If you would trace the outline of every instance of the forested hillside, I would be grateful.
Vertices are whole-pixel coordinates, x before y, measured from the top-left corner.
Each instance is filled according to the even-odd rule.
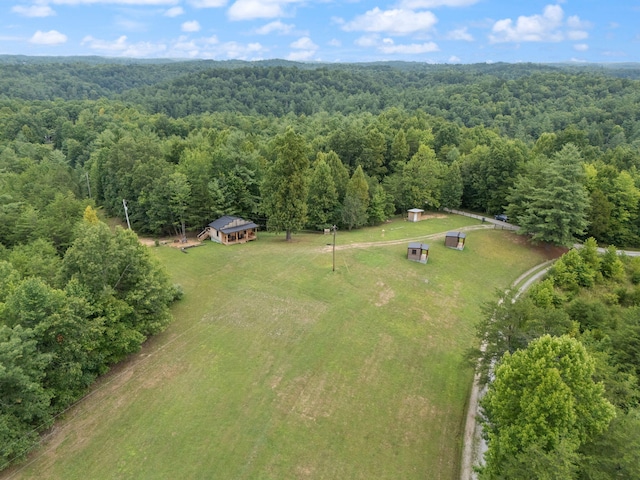
[[[37,429],[48,425],[53,414],[74,400],[111,363],[137,348],[146,336],[159,330],[168,321],[167,304],[178,294],[128,231],[110,231],[95,218],[95,209],[122,219],[125,198],[134,231],[151,235],[174,234],[182,224],[195,233],[221,214],[241,215],[288,236],[302,229],[318,230],[333,225],[348,229],[377,224],[410,208],[465,208],[487,215],[506,212],[532,240],[566,245],[593,235],[600,244],[640,248],[640,83],[636,66],[615,68],[496,64],[460,66],[411,64],[315,65],[284,62],[143,62],[15,57],[0,57],[0,267],[3,271],[0,304],[0,355],[6,368],[0,372],[3,392],[12,392],[0,422],[1,457],[9,462],[27,451]],[[72,373],[59,378],[60,366]],[[17,357],[31,359],[13,364]]]
[[[474,350],[472,358],[481,358],[481,370],[489,392],[482,401],[485,434],[489,445],[480,479],[513,478],[604,479],[637,478],[640,471],[640,385],[638,379],[640,372],[640,257],[619,256],[613,247],[598,255],[594,239],[588,239],[581,250],[571,250],[556,262],[545,280],[534,285],[527,294],[519,298],[512,292],[499,300],[485,304],[485,316],[478,328],[478,336],[487,343],[485,351]]]

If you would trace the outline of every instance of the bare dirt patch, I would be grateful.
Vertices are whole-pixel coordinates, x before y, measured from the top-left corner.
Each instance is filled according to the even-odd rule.
[[[139,236],[138,238],[140,243],[146,246],[153,246],[160,245],[167,246],[175,248],[188,248],[196,246],[202,245],[201,241],[194,237],[187,237],[186,242],[181,242],[179,237],[163,237],[155,239],[148,237],[143,237]]]
[[[514,244],[526,246],[536,251],[547,260],[555,259],[560,257],[564,254],[568,252],[569,248],[552,245],[547,243],[543,243],[535,245],[530,242],[528,236],[524,235],[510,235],[509,237]]]
[[[289,414],[293,414],[307,421],[313,422],[320,417],[330,417],[334,412],[335,408],[334,401],[336,394],[335,382],[325,376],[327,375],[317,376],[307,374],[296,378],[291,382],[284,386],[278,394],[281,409]]]
[[[387,304],[395,295],[395,293],[392,289],[387,287],[383,282],[379,281],[375,284],[382,289],[379,293],[379,301],[375,303],[375,306],[380,307]]]

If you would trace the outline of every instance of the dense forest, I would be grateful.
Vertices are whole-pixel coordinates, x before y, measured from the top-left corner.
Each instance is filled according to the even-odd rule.
[[[580,250],[572,249],[555,263],[545,280],[533,286],[521,299],[512,291],[485,305],[485,317],[478,327],[478,335],[486,344],[486,351],[475,350],[470,357],[479,358],[484,382],[489,383],[487,395],[483,399],[484,431],[489,447],[480,479],[591,479],[638,478],[640,470],[640,271],[640,257],[619,256],[613,247],[598,255],[596,242],[589,238]]]
[[[532,241],[567,245],[592,237],[600,246],[640,247],[640,66],[575,66],[522,64],[430,65],[407,63],[321,65],[284,62],[140,62],[94,58],[40,58],[0,56],[0,219],[4,227],[0,232],[0,382],[3,394],[0,410],[0,458],[3,464],[23,456],[55,414],[81,396],[92,380],[169,322],[168,304],[181,295],[128,230],[111,231],[96,215],[124,218],[123,199],[127,202],[132,229],[147,235],[177,234],[183,227],[196,233],[221,214],[240,215],[287,236],[304,229],[317,230],[334,225],[348,229],[377,224],[410,208],[463,208],[487,215],[506,213]],[[624,261],[617,274],[601,270],[611,259],[593,265],[593,281],[576,280],[576,290],[614,284],[601,308],[624,305],[630,313],[639,305],[635,288],[637,264]],[[495,354],[525,348],[529,341],[545,332],[582,339],[594,329],[581,328],[576,299],[566,296],[569,310],[562,329],[523,335],[522,343]],[[620,333],[599,328],[599,344],[586,342],[599,358],[612,354],[602,345]],[[617,368],[625,373],[625,388],[637,390],[637,379],[628,362]],[[617,312],[615,328],[637,329],[635,317]],[[624,415],[636,415],[637,393],[626,395]],[[620,402],[609,389],[606,396],[618,409]],[[573,282],[565,270],[559,282]]]

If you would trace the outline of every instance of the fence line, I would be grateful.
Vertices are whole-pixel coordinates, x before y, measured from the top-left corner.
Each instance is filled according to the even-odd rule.
[[[494,229],[508,230],[513,231],[519,230],[518,226],[503,222],[494,220],[495,219],[484,216],[472,213],[455,209],[443,208],[443,211],[450,213],[464,216],[477,219],[482,221],[491,223],[494,225]]]

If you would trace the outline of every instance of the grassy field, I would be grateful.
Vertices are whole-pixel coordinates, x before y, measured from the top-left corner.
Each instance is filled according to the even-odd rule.
[[[544,250],[528,249],[516,235],[498,230],[469,230],[465,251],[446,249],[442,238],[430,238],[431,254],[427,265],[406,261],[406,242],[389,244],[479,223],[473,220],[451,215],[414,224],[402,221],[337,235],[336,272],[332,271],[331,236],[303,234],[286,244],[281,236],[261,232],[256,243],[227,247],[208,242],[185,253],[169,247],[149,247],[185,291],[185,298],[172,309],[176,319],[166,331],[148,342],[140,352],[99,382],[93,393],[60,420],[44,444],[25,464],[4,473],[0,478],[79,479],[457,479],[465,407],[473,372],[463,361],[464,350],[472,344],[481,303],[494,298],[495,288],[504,288],[526,270],[546,259]]]

